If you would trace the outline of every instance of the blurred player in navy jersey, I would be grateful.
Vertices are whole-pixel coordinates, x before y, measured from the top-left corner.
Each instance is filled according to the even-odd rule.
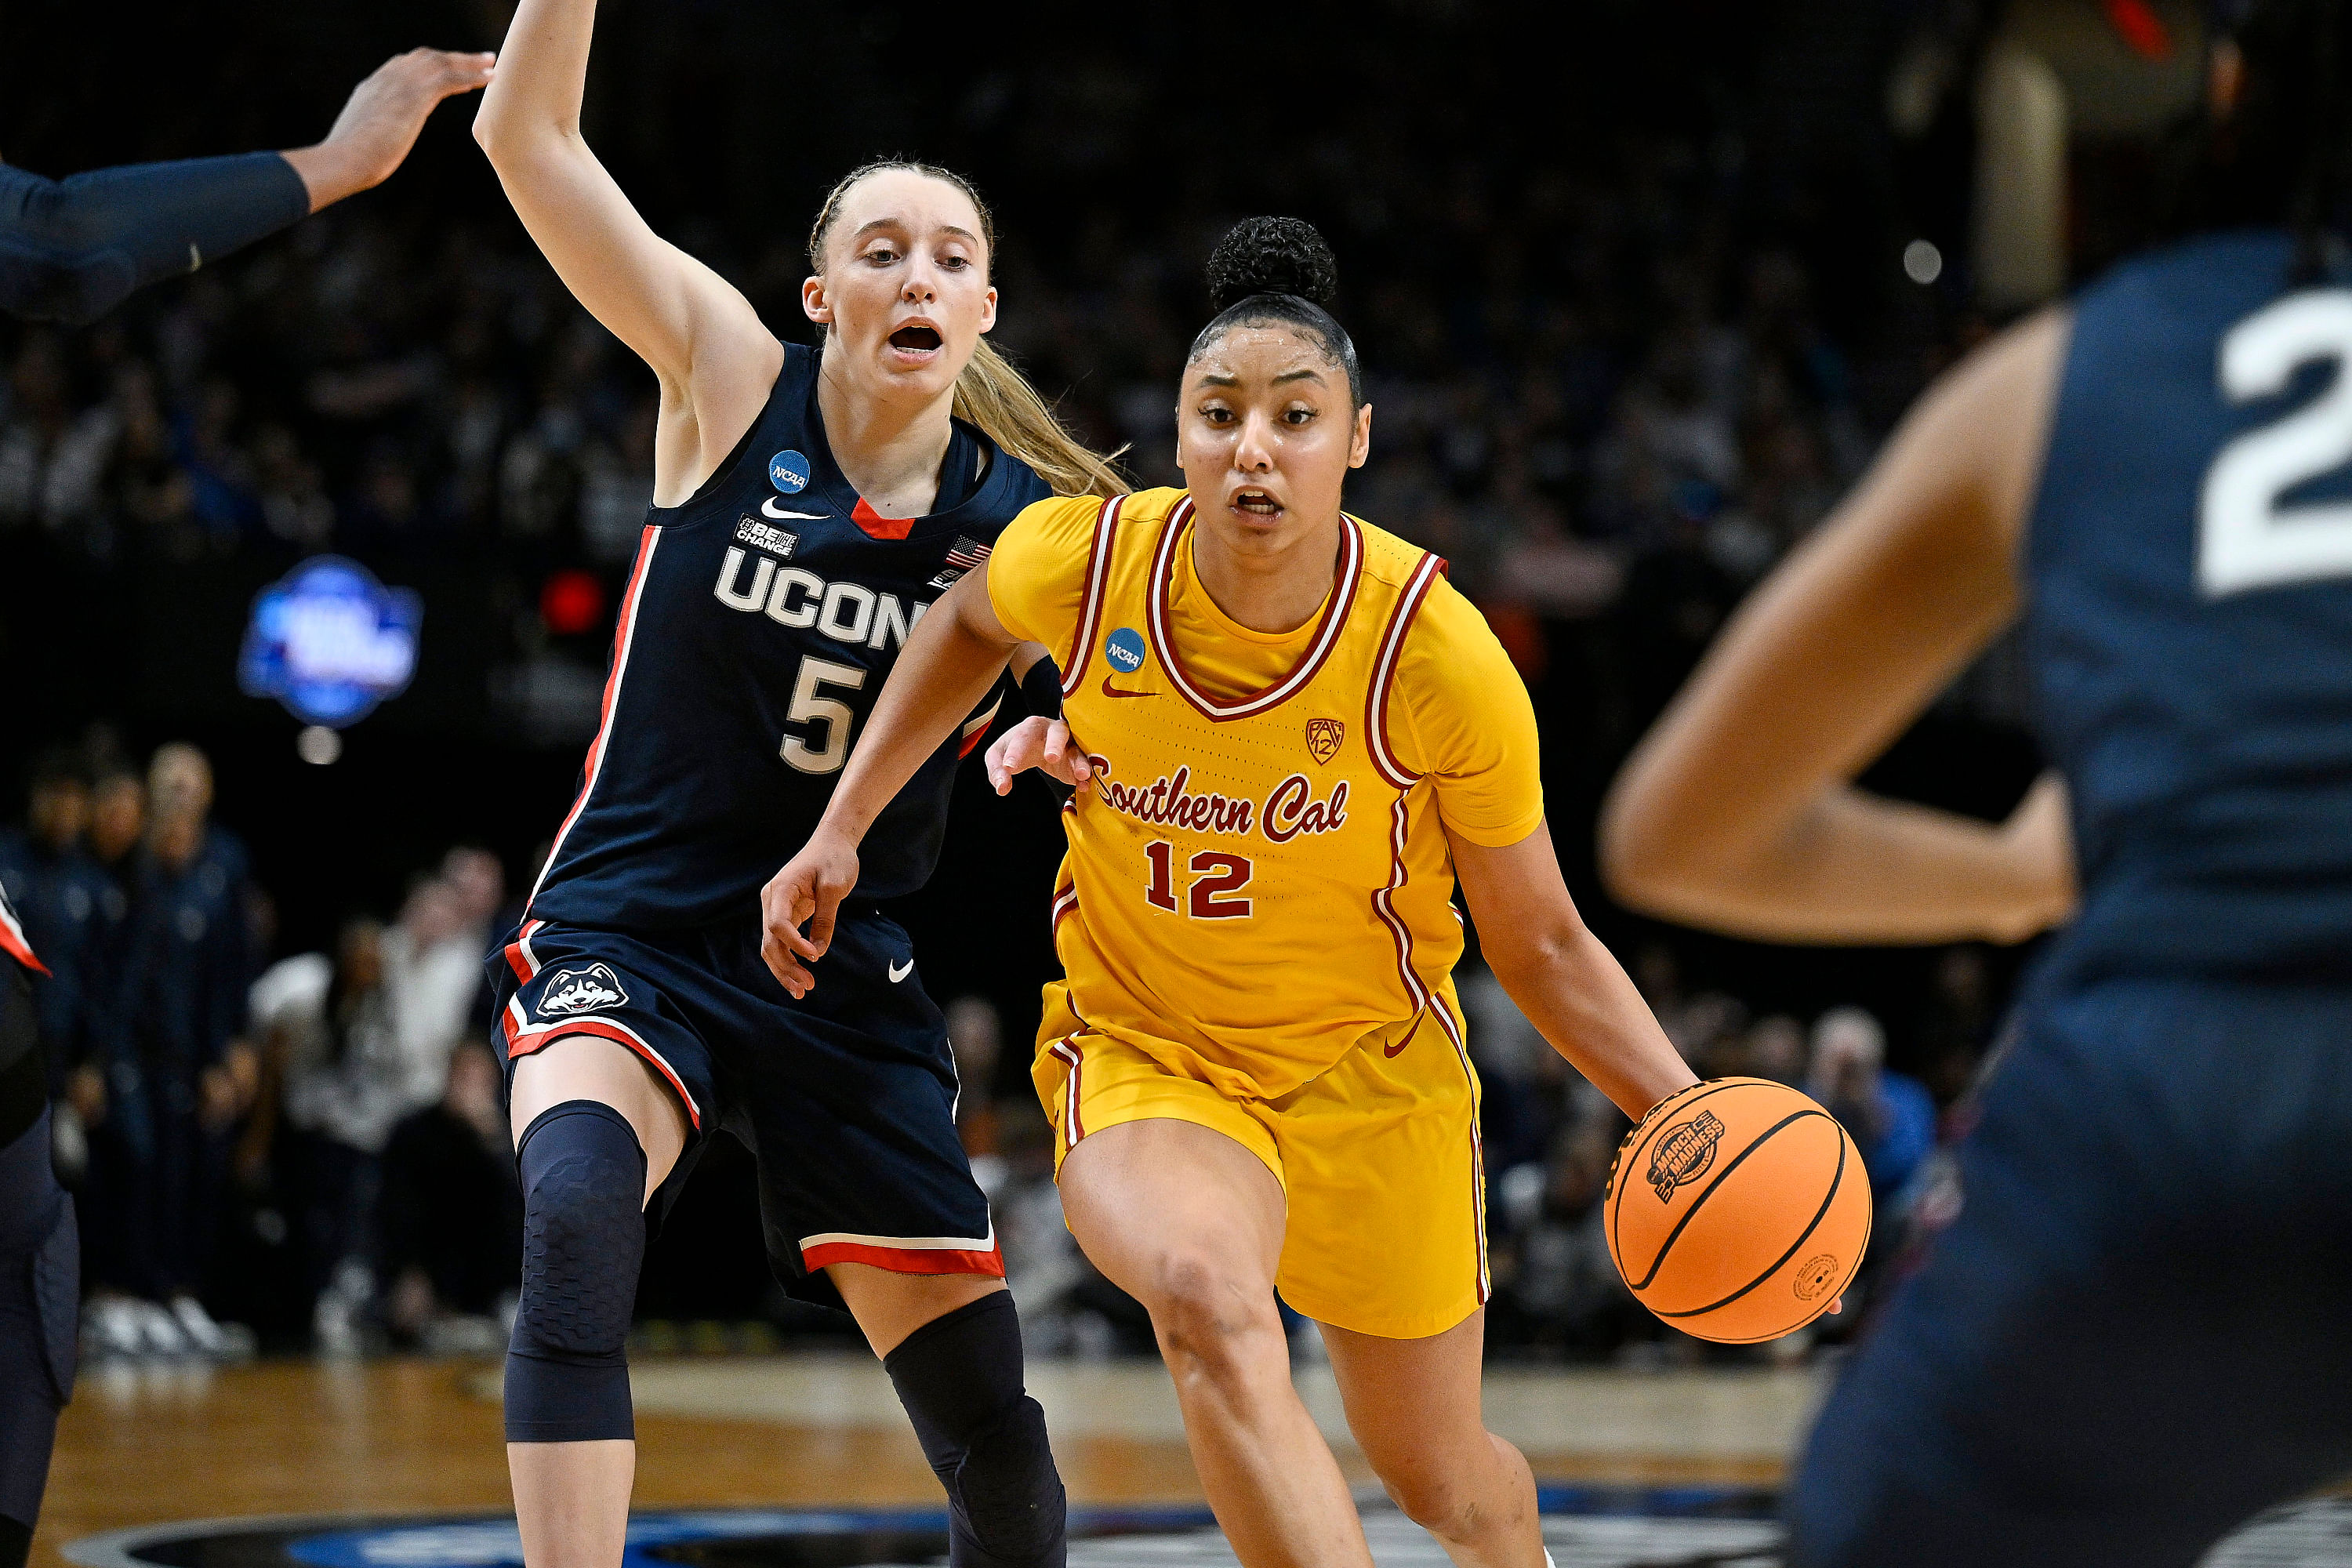
[[[443,99],[481,88],[490,78],[493,56],[419,48],[394,58],[357,86],[324,141],[300,149],[115,167],[54,181],[0,163],[0,312],[78,325],[92,322],[140,286],[186,273],[388,178],[405,158],[429,113]]]
[[[2063,921],[2023,990],[1959,1157],[1962,1207],[1889,1304],[1819,1417],[1790,1499],[1793,1561],[1809,1568],[1930,1568],[2032,1563],[2185,1568],[2246,1516],[2351,1470],[2352,1462],[2352,282],[2343,234],[2352,191],[2352,8],[2343,0],[2261,0],[2212,46],[2206,108],[2174,146],[2172,239],[1987,342],[1927,391],[1854,496],[1751,598],[1623,774],[1604,821],[1604,865],[1623,899],[1665,917],[1771,941],[1859,943],[2014,941]],[[2050,774],[1999,825],[1864,794],[1850,782],[1981,648],[2021,622]]]
[[[996,320],[992,220],[969,183],[929,165],[888,161],[854,171],[820,206],[801,304],[823,347],[783,344],[730,284],[651,230],[579,134],[594,10],[591,0],[523,0],[475,130],[526,228],[579,301],[645,361],[661,383],[652,506],[621,607],[599,735],[520,924],[494,966],[525,1212],[522,1281],[506,1374],[507,1450],[525,1554],[532,1568],[618,1568],[636,1453],[625,1348],[646,1234],[722,1127],[755,1152],[771,1267],[787,1290],[847,1305],[884,1364],[948,1496],[955,1568],[1049,1568],[1064,1560],[1064,1496],[1037,1404],[1025,1394],[1020,1334],[988,1208],[952,1123],[957,1085],[943,1016],[923,990],[908,937],[877,904],[921,886],[936,862],[958,759],[980,743],[1002,698],[1002,681],[884,814],[866,875],[843,916],[820,996],[789,996],[761,957],[761,888],[807,839],[914,622],[961,575],[980,565],[1020,509],[1054,493],[1111,493],[1119,482],[982,340]],[[1058,710],[1058,676],[1032,645],[1013,658]],[[812,105],[823,98],[821,58],[805,84]]]
[[[431,110],[446,97],[481,88],[489,79],[493,57],[418,48],[390,59],[356,87],[324,141],[302,149],[126,166],[53,180],[0,163],[0,312],[77,325],[93,321],[141,286],[191,271],[385,179],[402,163]],[[79,1032],[93,1002],[87,954],[68,942],[63,984],[36,1003],[28,975],[37,966],[21,924],[0,894],[0,1568],[21,1568],[47,1476],[56,1417],[71,1390],[78,1328],[79,1240],[70,1201],[52,1172],[46,1035]],[[37,784],[37,811],[53,818],[10,858],[20,866],[64,853],[54,817],[64,780]],[[200,1240],[188,1231],[134,1226],[171,1257],[171,1281],[184,1280],[183,1250]],[[57,880],[58,910],[69,917],[77,889],[97,899],[105,922],[104,875]],[[78,1098],[96,1109],[107,1089],[103,1076],[83,1072],[75,1086]],[[228,1079],[215,1071],[206,1085],[215,1102],[228,1093]],[[176,1183],[157,1195],[174,1204],[187,1195]],[[188,1323],[210,1327],[188,1296]],[[196,890],[210,885],[203,865],[194,867]],[[159,892],[155,910],[184,908]],[[40,920],[50,917],[45,872]],[[194,861],[170,870],[176,882]]]

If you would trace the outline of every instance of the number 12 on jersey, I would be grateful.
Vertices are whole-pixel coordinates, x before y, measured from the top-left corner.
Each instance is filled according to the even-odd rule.
[[[1186,889],[1183,910],[1191,918],[1204,920],[1248,918],[1254,910],[1252,899],[1226,897],[1246,888],[1255,873],[1252,861],[1245,857],[1222,851],[1201,851],[1192,856],[1186,867],[1194,878]],[[1150,867],[1145,899],[1155,908],[1171,912],[1179,912],[1180,905],[1173,883],[1174,847],[1167,840],[1153,840],[1145,851]]]

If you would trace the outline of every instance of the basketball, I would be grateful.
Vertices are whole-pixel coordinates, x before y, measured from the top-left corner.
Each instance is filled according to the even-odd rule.
[[[1655,1106],[1621,1143],[1604,1197],[1606,1235],[1612,1260],[1637,1300],[1664,1321],[1696,1337],[1722,1343],[1754,1343],[1786,1336],[1825,1312],[1850,1283],[1867,1247],[1874,1214],[1869,1183],[1857,1146],[1835,1119],[1805,1094],[1770,1080],[1731,1077],[1696,1084]]]

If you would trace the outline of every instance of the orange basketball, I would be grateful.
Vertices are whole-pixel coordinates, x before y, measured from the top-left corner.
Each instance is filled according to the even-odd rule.
[[[1874,1215],[1869,1182],[1853,1140],[1826,1110],[1802,1093],[1769,1080],[1733,1077],[1693,1085],[1655,1106],[1620,1146],[1604,1197],[1606,1235],[1612,1259],[1636,1299],[1665,1322],[1696,1337],[1724,1343],[1754,1343],[1786,1336],[1826,1311],[1851,1282],[1868,1242]]]

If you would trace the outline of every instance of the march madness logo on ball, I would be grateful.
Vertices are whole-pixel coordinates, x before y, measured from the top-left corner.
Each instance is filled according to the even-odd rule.
[[[629,1000],[613,969],[600,962],[583,968],[560,970],[550,978],[536,1008],[540,1016],[572,1016],[624,1005]]]
[[[1696,1119],[1667,1130],[1655,1146],[1645,1176],[1662,1202],[1670,1201],[1677,1189],[1709,1169],[1716,1156],[1717,1146],[1725,1132],[1724,1123],[1711,1111],[1703,1111]]]
[[[1328,763],[1339,749],[1344,739],[1345,728],[1343,721],[1328,718],[1317,718],[1307,721],[1305,733],[1307,749],[1318,764]]]

